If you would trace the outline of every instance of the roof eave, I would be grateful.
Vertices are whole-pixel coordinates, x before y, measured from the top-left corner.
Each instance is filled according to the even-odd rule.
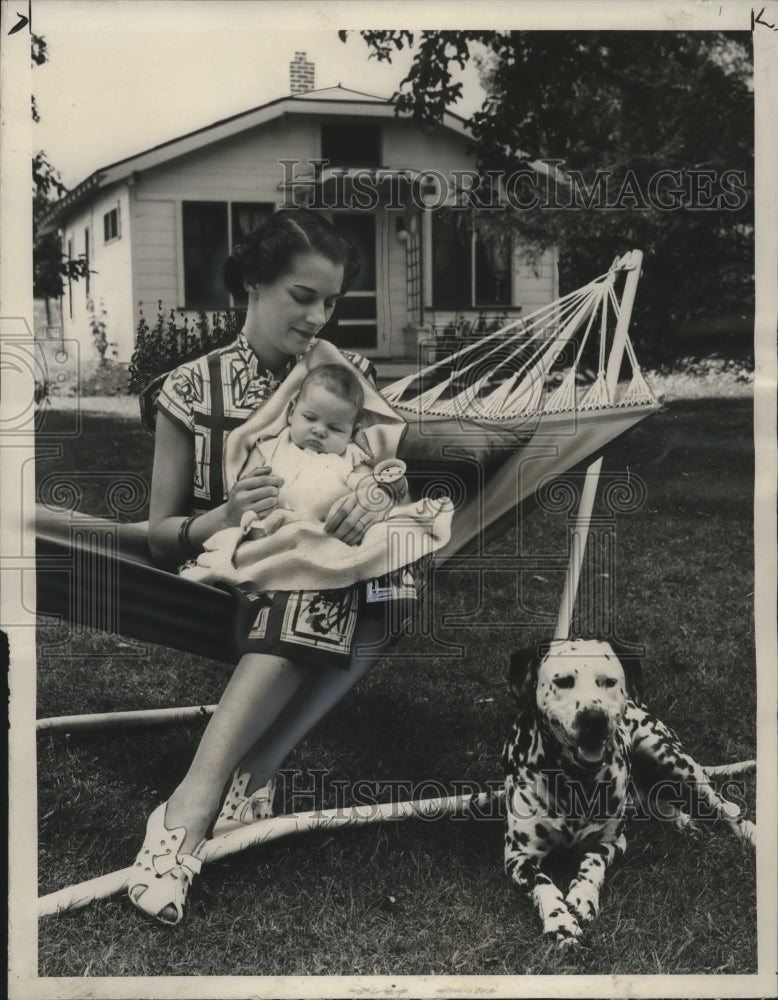
[[[59,227],[94,191],[124,180],[134,173],[141,172],[264,124],[288,114],[350,114],[397,118],[392,100],[362,95],[340,98],[335,97],[315,98],[308,96],[316,91],[305,94],[288,95],[254,109],[234,115],[101,168],[90,175],[56,203],[43,221],[42,232],[50,231]],[[452,112],[445,112],[441,125],[467,138],[471,135],[464,119]],[[410,116],[402,116],[400,120],[411,120]],[[344,93],[356,94],[344,89]]]
[[[40,232],[44,235],[59,228],[63,222],[75,212],[77,208],[91,196],[93,192],[104,187],[103,182],[104,175],[103,171],[97,170],[55,203],[43,219],[40,226]]]

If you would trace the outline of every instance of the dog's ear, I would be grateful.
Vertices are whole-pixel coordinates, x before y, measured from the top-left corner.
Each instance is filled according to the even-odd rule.
[[[511,653],[508,674],[508,686],[521,711],[534,706],[538,667],[540,660],[540,651],[538,646],[517,649]]]
[[[642,665],[638,650],[642,648],[636,645],[629,645],[623,642],[611,640],[610,645],[621,663],[625,675],[627,694],[629,698],[639,705],[643,704],[644,695]]]

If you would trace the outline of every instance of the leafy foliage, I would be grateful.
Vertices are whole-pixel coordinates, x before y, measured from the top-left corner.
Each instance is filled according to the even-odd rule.
[[[511,230],[531,259],[549,247],[559,248],[562,293],[584,283],[620,253],[635,246],[645,252],[644,278],[634,314],[633,332],[657,354],[669,346],[671,328],[696,316],[749,313],[753,307],[753,113],[750,83],[750,37],[744,33],[700,32],[550,32],[424,31],[417,37],[409,31],[366,31],[361,33],[374,58],[390,61],[395,50],[416,45],[413,64],[393,98],[397,112],[434,122],[461,96],[461,84],[452,81],[452,70],[476,59],[487,94],[482,106],[469,120],[478,168],[510,174],[538,160],[552,161],[546,196],[533,208],[510,205],[500,212],[474,212],[481,231]],[[661,171],[673,171],[686,193],[667,209],[646,195]],[[570,172],[587,191],[606,173],[611,199],[600,206],[570,199]],[[738,199],[705,197],[720,192],[727,176],[738,185]]]
[[[47,44],[44,38],[33,34],[31,37],[31,57],[32,65],[42,65],[47,61],[48,57]],[[32,117],[33,121],[37,123],[40,119],[34,94],[31,97]]]
[[[87,259],[82,256],[71,260],[63,254],[60,235],[53,231],[41,232],[42,221],[51,209],[54,200],[41,193],[41,189],[56,189],[58,184],[65,191],[58,174],[46,159],[44,153],[40,152],[33,157],[33,293],[35,298],[58,298],[63,295],[66,282],[85,278],[89,269]]]
[[[172,308],[168,311],[164,310],[160,301],[154,326],[150,328],[141,308],[136,337],[136,345],[130,362],[128,392],[138,393],[149,385],[157,377],[170,371],[179,365],[209,352],[234,340],[242,327],[244,315],[243,310],[231,310],[223,313],[215,312],[210,317],[204,312],[198,313],[197,319],[193,321],[185,314]]]
[[[116,343],[108,340],[108,332],[106,320],[107,316],[103,300],[100,300],[99,311],[95,306],[94,301],[90,298],[87,303],[87,309],[89,316],[89,323],[94,345],[99,357],[99,367],[105,367],[108,362],[106,356],[109,345],[113,348],[114,355],[116,355]]]
[[[33,275],[33,294],[35,298],[59,298],[63,295],[65,283],[85,278],[88,273],[88,261],[83,257],[69,259],[63,253],[59,234],[51,231],[42,232],[43,222],[55,203],[66,194],[68,189],[63,182],[60,174],[49,161],[44,151],[39,150],[32,157]],[[44,64],[48,59],[48,49],[44,38],[32,34],[31,47],[32,66]],[[40,119],[34,95],[32,99],[32,119],[37,123]]]

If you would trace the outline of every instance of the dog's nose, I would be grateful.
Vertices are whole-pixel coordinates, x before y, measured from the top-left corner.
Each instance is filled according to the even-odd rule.
[[[576,716],[576,722],[580,736],[584,740],[593,742],[605,740],[609,734],[609,719],[607,714],[603,709],[594,707],[586,707],[578,712]]]

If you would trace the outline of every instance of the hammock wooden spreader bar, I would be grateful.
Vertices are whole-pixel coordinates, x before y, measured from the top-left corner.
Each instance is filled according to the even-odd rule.
[[[597,281],[599,307],[609,302],[613,279],[618,272],[627,272],[621,303],[616,312],[616,327],[607,356],[609,365],[604,376],[605,397],[596,403],[590,399],[584,409],[573,388],[570,406],[563,410],[553,390],[538,408],[521,416],[514,416],[510,424],[476,416],[456,422],[422,414],[410,425],[405,447],[411,448],[417,437],[443,442],[443,447],[457,444],[477,451],[479,447],[502,449],[502,459],[481,489],[468,498],[455,513],[451,543],[436,554],[437,565],[466,548],[483,535],[485,527],[501,524],[520,502],[533,495],[545,480],[577,467],[644,418],[661,408],[639,371],[627,332],[642,260],[640,251],[633,251],[613,263],[608,282]],[[583,557],[581,540],[585,538],[601,466],[591,467],[579,512],[579,522],[573,534],[571,560],[557,633],[569,625]],[[625,395],[618,395],[619,376],[625,352],[634,370]],[[601,343],[605,333],[605,323],[600,324]],[[393,403],[401,411],[404,404]]]

